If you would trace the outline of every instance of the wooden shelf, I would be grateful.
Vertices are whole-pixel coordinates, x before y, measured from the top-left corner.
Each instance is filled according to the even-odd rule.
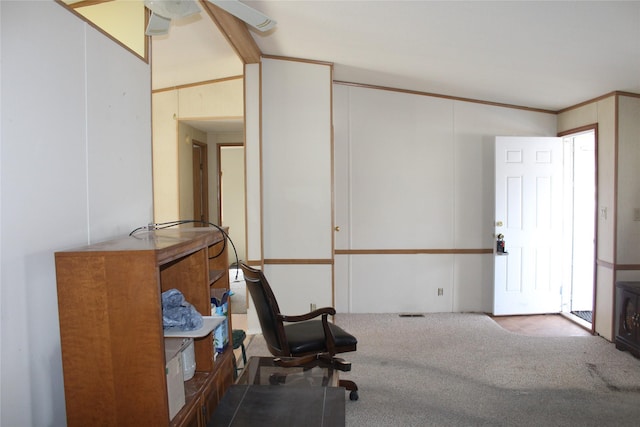
[[[209,275],[209,282],[210,284],[214,284],[225,275],[228,274],[227,270],[210,270]]]
[[[147,231],[55,254],[65,394],[68,426],[102,425],[107,426],[147,425],[160,426],[205,426],[221,395],[233,380],[232,351],[225,352],[214,361],[213,333],[194,338],[194,352],[197,372],[190,381],[185,382],[185,405],[171,421],[169,415],[162,318],[161,293],[172,288],[180,290],[187,301],[206,317],[211,313],[210,299],[211,289],[228,287],[228,257],[221,232],[214,228],[197,227]],[[91,325],[92,333],[86,334],[87,325]],[[232,328],[229,323],[230,341]]]

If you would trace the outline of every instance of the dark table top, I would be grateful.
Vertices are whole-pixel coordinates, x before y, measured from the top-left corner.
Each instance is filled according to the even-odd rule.
[[[270,385],[236,385],[231,386],[224,395],[207,427],[253,427],[257,426],[266,427],[307,427],[311,426],[338,427],[345,425],[345,389],[341,387],[305,387]]]
[[[338,372],[333,369],[331,365],[318,360],[303,366],[293,367],[282,367],[275,364],[272,357],[262,357],[252,356],[243,370],[241,376],[237,379],[236,384],[269,385],[304,386],[328,386],[337,387],[339,383]]]

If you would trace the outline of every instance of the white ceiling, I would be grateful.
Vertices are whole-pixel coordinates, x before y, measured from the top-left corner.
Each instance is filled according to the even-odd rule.
[[[152,41],[151,57],[152,69],[152,84],[154,89],[165,88],[191,83],[241,75],[243,74],[243,64],[231,47],[207,14],[203,11],[201,13],[176,22],[172,21],[169,34],[164,36],[153,36]]]
[[[338,0],[334,1],[282,0],[243,1],[278,21],[276,28],[267,34],[251,32],[263,54],[333,62],[335,80],[397,88],[551,110],[559,110],[616,90],[640,93],[640,1],[430,1]],[[205,12],[194,20],[173,25],[169,36],[153,39],[153,88],[158,88],[242,74],[242,65]]]

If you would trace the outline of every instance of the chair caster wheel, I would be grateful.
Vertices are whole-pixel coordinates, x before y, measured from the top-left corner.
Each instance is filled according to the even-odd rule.
[[[349,395],[349,399],[352,401],[357,401],[359,397],[358,395],[358,391],[356,390],[352,390]]]

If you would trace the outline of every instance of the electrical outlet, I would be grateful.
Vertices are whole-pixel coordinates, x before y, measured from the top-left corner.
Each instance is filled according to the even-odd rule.
[[[310,306],[310,311],[312,311],[316,310],[316,305],[315,303],[311,303]]]
[[[443,296],[444,291],[443,288],[438,288],[438,296]]]

